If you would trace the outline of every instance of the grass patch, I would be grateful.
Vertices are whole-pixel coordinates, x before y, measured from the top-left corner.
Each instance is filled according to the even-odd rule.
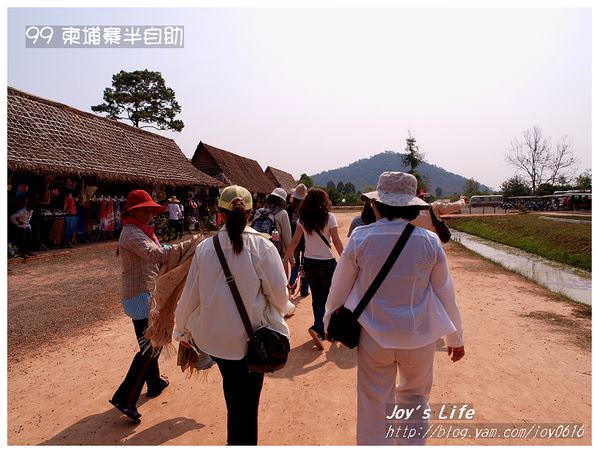
[[[544,217],[548,217],[554,219],[568,219],[586,221],[592,221],[592,217],[591,216],[581,215],[559,215],[543,214]]]
[[[540,218],[536,215],[526,214],[516,215],[467,217],[445,219],[450,227],[476,236],[507,245],[565,264],[588,271],[592,270],[592,261],[591,224],[584,224],[562,223]]]
[[[591,350],[592,342],[592,336],[591,329],[584,326],[578,320],[567,317],[560,314],[544,311],[534,311],[522,316],[526,317],[536,319],[547,323],[557,330],[561,331],[569,335],[572,342],[576,345],[587,350]]]

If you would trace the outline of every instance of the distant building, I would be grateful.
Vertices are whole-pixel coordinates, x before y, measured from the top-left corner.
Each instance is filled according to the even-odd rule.
[[[222,186],[221,182],[194,168],[173,140],[123,123],[78,110],[72,107],[35,96],[9,87],[7,102],[7,162],[9,171],[15,171],[47,175],[73,176],[89,179],[99,183],[162,184],[170,186],[198,186],[213,187]]]
[[[227,185],[235,184],[245,187],[253,194],[259,197],[269,194],[276,186],[265,174],[257,161],[226,151],[204,143],[200,142],[197,147],[191,162],[195,168],[217,179]]]
[[[296,187],[297,183],[291,174],[279,169],[270,166],[265,169],[265,175],[274,183],[276,187],[281,187],[288,193]]]

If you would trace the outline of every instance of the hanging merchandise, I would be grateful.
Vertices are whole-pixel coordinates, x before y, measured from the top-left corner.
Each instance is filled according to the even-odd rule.
[[[114,232],[115,228],[114,209],[114,203],[111,197],[107,199],[106,217],[107,231],[112,232]]]
[[[51,199],[50,186],[52,183],[54,178],[50,174],[44,177],[43,185],[41,185],[41,189],[38,200],[38,204],[42,206],[49,206]]]
[[[108,229],[107,220],[107,202],[102,195],[100,198],[100,211],[99,215],[100,223],[100,230],[105,233]]]
[[[62,244],[64,238],[65,228],[65,220],[64,216],[57,217],[54,218],[54,221],[50,233],[49,238],[51,245],[58,246]]]
[[[76,187],[76,182],[69,178],[67,178],[65,184],[66,189],[67,189],[71,191],[75,191]]]
[[[22,197],[26,196],[29,189],[29,185],[25,183],[19,183],[16,190],[16,196],[18,197]]]
[[[115,231],[120,231],[121,229],[121,209],[122,203],[119,198],[115,198],[114,207],[114,223]]]

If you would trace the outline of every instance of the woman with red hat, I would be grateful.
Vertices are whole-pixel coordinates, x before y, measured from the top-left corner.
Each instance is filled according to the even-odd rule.
[[[143,190],[133,190],[127,197],[126,210],[123,216],[123,227],[119,240],[118,251],[122,264],[122,282],[121,295],[124,311],[132,319],[140,350],[135,356],[124,380],[110,401],[118,409],[133,420],[138,421],[141,416],[135,407],[145,381],[147,385],[147,396],[151,398],[159,395],[170,383],[159,376],[158,357],[160,352],[148,347],[143,338],[144,332],[148,326],[148,316],[151,296],[161,264],[167,261],[171,248],[162,247],[154,232],[154,227],[148,225],[155,215],[164,212],[166,208],[154,202],[149,194]]]

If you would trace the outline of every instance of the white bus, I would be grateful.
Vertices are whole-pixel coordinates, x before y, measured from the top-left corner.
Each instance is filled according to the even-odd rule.
[[[490,206],[494,207],[498,206],[502,203],[504,198],[502,194],[496,194],[492,195],[475,195],[470,198],[470,203],[471,207],[486,206]]]

